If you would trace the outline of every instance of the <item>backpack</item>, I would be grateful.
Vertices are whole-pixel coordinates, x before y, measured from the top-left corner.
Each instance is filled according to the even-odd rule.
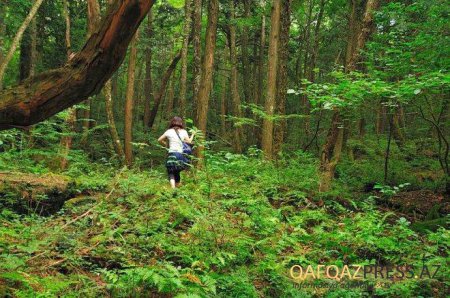
[[[192,145],[187,143],[182,140],[178,133],[176,129],[174,129],[178,137],[182,143],[182,148],[183,154],[192,155],[193,152]]]

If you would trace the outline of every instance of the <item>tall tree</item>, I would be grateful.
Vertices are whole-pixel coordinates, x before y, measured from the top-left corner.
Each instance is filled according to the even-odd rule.
[[[7,67],[13,56],[22,39],[23,35],[25,31],[36,14],[43,1],[44,0],[36,0],[33,5],[29,13],[18,30],[5,57],[2,60],[0,66],[0,81],[1,83],[3,81],[5,72]],[[0,83],[1,87],[3,85]]]
[[[286,112],[286,98],[288,83],[289,41],[289,35],[291,20],[290,22],[291,10],[291,0],[286,0],[282,2],[280,37],[280,45],[278,49],[279,53],[279,60],[277,72],[278,72],[277,77],[276,114],[283,116]],[[285,136],[287,123],[285,118],[281,118],[276,123],[274,131],[274,153],[280,152]]]
[[[112,89],[113,84],[112,80],[108,80],[105,85],[103,91],[105,99],[105,108],[107,119],[108,125],[113,147],[120,160],[123,160],[124,156],[124,152],[121,141],[119,137],[118,132],[116,126],[114,114],[114,106],[113,101],[117,99],[116,93],[114,98],[113,95]],[[114,0],[109,0],[109,4],[110,6]]]
[[[92,34],[97,30],[100,22],[100,8],[98,0],[87,0],[87,17],[88,15],[87,24],[87,38],[89,39]],[[83,111],[83,134],[82,143],[85,143],[87,141],[87,137],[88,131],[91,126],[91,101],[88,99],[85,103],[85,107]]]
[[[218,0],[210,0],[208,6],[208,19],[205,40],[205,49],[201,73],[201,78],[197,101],[196,126],[206,135],[208,107],[212,81],[214,66],[216,40],[219,5]],[[199,145],[197,153],[199,159],[203,157],[203,153],[204,147]]]
[[[183,28],[183,36],[181,58],[181,71],[180,80],[179,103],[179,112],[182,117],[186,117],[186,101],[187,79],[187,58],[189,42],[189,37],[191,26],[191,6],[192,0],[185,0],[185,18]]]
[[[148,20],[146,30],[146,34],[149,41],[146,46],[145,53],[145,68],[144,91],[145,95],[144,112],[143,123],[144,121],[144,130],[148,130],[150,121],[151,108],[151,104],[153,97],[153,91],[152,68],[152,45],[151,38],[153,34],[153,14],[151,10],[148,15]]]
[[[277,81],[278,57],[279,38],[280,30],[281,5],[281,1],[273,0],[271,16],[271,28],[269,40],[269,45],[267,85],[267,93],[264,107],[266,115],[263,120],[262,135],[262,149],[266,159],[272,159],[273,155],[273,132],[274,124],[272,118],[274,114],[276,102]]]
[[[62,150],[61,157],[60,168],[63,170],[67,168],[68,162],[67,158],[71,149],[73,140],[72,133],[76,132],[75,131],[76,115],[76,109],[72,106],[68,111],[68,116],[66,120],[66,126],[67,128],[65,133],[62,137],[60,142]],[[69,60],[71,55],[71,29],[70,12],[69,7],[68,0],[63,0],[63,14],[65,22],[65,40],[66,52],[67,60]]]
[[[360,54],[366,43],[372,30],[373,14],[379,4],[379,0],[368,0],[363,8],[364,13],[361,21],[357,15],[358,7],[355,0],[350,0],[349,6],[350,10],[349,24],[348,28],[349,32],[347,46],[346,63],[345,68],[348,73],[355,70],[357,65],[360,61]],[[342,127],[342,120],[340,111],[335,109],[325,143],[322,148],[320,159],[320,169],[321,175],[319,187],[319,191],[327,191],[331,188],[331,184],[335,171],[337,165],[341,157],[342,149],[344,141],[344,130]]]
[[[229,27],[229,47],[230,51],[231,73],[231,92],[233,111],[233,115],[236,117],[241,117],[241,100],[239,92],[238,77],[238,66],[236,46],[236,18],[235,13],[234,0],[230,0],[229,3],[230,12]],[[235,151],[241,154],[242,150],[242,131],[241,127],[234,127],[234,134],[233,141],[232,143]]]
[[[137,31],[130,46],[130,52],[128,66],[128,73],[127,88],[125,105],[124,126],[124,145],[125,161],[127,166],[131,167],[133,163],[132,140],[133,115],[134,101],[134,93],[135,75],[137,52],[137,45],[138,33]]]
[[[195,110],[197,107],[199,88],[200,88],[202,73],[201,75],[202,66],[202,62],[201,58],[202,52],[201,42],[202,22],[202,0],[193,0],[193,10],[192,14],[193,22],[192,27],[193,25],[193,48],[194,52],[193,65],[193,109]]]

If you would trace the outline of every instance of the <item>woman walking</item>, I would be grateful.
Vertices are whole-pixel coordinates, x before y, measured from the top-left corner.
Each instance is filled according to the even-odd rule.
[[[169,124],[169,129],[165,131],[163,135],[158,138],[158,142],[164,146],[169,147],[168,151],[168,155],[166,165],[167,170],[170,184],[173,189],[179,186],[181,181],[180,172],[188,166],[190,161],[189,157],[186,153],[182,153],[185,146],[187,146],[182,143],[192,144],[193,139],[195,135],[195,132],[189,137],[184,125],[182,118],[177,116],[173,117]]]

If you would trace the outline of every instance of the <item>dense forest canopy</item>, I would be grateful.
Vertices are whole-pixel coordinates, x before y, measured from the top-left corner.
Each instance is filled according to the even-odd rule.
[[[378,297],[445,297],[448,256],[448,219],[450,187],[450,83],[449,2],[440,0],[73,0],[1,0],[0,5],[0,220],[0,296],[57,296],[67,290],[81,296],[227,297],[339,297],[368,294]],[[372,283],[366,288],[297,288],[287,272],[292,265],[342,264],[401,264],[425,261],[445,267],[437,278],[392,280],[389,288]],[[183,117],[189,137],[194,132],[194,155],[179,191],[169,190],[164,172],[167,150],[157,141],[175,115]]]

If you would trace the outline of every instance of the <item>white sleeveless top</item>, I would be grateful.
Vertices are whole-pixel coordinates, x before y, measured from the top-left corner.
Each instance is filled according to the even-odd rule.
[[[164,136],[168,139],[169,145],[169,152],[177,152],[182,153],[183,151],[182,141],[181,140],[185,141],[186,138],[190,138],[186,130],[184,129],[178,129],[178,133],[179,137],[177,135],[174,128],[167,130],[166,131],[163,135]]]

